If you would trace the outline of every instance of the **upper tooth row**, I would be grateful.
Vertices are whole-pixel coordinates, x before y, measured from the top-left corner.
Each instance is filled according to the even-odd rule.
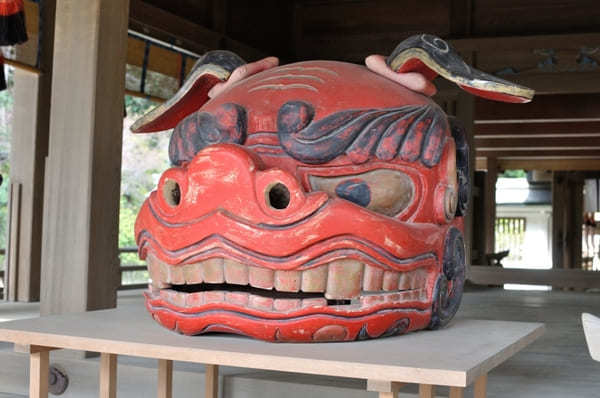
[[[350,259],[335,260],[329,263],[308,270],[273,270],[261,267],[249,266],[230,259],[214,258],[191,264],[169,265],[149,254],[147,259],[150,276],[155,287],[164,288],[171,284],[224,283],[253,286],[258,288],[286,292],[324,292],[327,299],[351,299],[359,296],[362,291],[389,291],[419,289],[425,287],[428,273],[425,267],[406,272],[388,271]]]

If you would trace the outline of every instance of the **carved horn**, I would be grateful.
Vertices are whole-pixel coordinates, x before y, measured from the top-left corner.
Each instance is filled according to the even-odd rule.
[[[155,108],[136,121],[131,128],[132,133],[147,133],[167,130],[173,128],[184,118],[197,110],[209,100],[208,93],[215,84],[228,79],[234,69],[246,63],[240,56],[228,51],[217,50],[208,52],[201,57],[194,65],[188,77],[176,94],[164,103]]]
[[[438,37],[428,34],[422,34],[410,37],[399,44],[387,59],[387,63],[395,72],[418,72],[424,75],[428,80],[432,80],[439,75],[455,83],[464,90],[481,97],[498,101],[518,103],[530,102],[535,92],[531,89],[508,81],[472,68],[463,61],[458,53],[449,43]]]

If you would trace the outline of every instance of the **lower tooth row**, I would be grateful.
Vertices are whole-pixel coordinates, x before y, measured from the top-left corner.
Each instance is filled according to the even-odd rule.
[[[198,263],[178,265],[168,265],[149,253],[147,262],[149,273],[155,287],[164,288],[174,285],[206,283],[219,284],[224,283],[249,286],[269,290],[273,289],[283,292],[292,292],[325,293],[326,299],[350,299],[358,297],[361,291],[393,291],[419,289],[425,286],[428,275],[427,268],[422,267],[408,272],[386,271],[380,268],[364,264],[352,259],[334,260],[327,264],[303,271],[291,270],[273,270],[261,267],[249,266],[233,260],[220,258],[212,258]]]
[[[167,289],[163,289],[158,291],[154,291],[154,295],[159,295],[161,299],[181,308],[192,308],[213,303],[229,303],[238,306],[257,309],[257,310],[268,311],[287,312],[303,308],[314,307],[322,307],[327,306],[327,300],[323,298],[291,299],[277,299],[241,292],[210,291],[193,293],[185,293]],[[426,301],[426,289],[418,289],[409,291],[371,295],[365,295],[360,297],[360,306],[370,306],[382,303],[408,302],[413,301]]]
[[[216,303],[228,303],[244,307],[254,308],[260,310],[274,310],[284,312],[309,307],[322,307],[327,306],[327,300],[323,298],[293,299],[277,299],[241,292],[210,291],[193,293],[185,293],[167,289],[163,289],[157,292],[162,299],[179,307],[194,308],[205,304]]]

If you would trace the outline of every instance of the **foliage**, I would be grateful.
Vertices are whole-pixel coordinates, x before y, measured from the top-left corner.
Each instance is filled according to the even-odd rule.
[[[527,173],[526,171],[521,169],[516,169],[518,170],[506,170],[502,173],[499,174],[498,177],[507,178],[525,178],[527,177]]]
[[[133,135],[129,128],[132,123],[156,105],[147,99],[127,96],[125,97],[126,115],[124,121],[120,209],[119,232],[119,248],[135,247],[134,226],[138,211],[146,197],[155,187],[161,174],[169,167],[168,154],[167,150],[170,132]],[[123,273],[123,283],[136,283],[145,282],[148,278],[147,272],[143,271]],[[122,265],[132,265],[141,264],[136,253],[124,253],[120,255]]]

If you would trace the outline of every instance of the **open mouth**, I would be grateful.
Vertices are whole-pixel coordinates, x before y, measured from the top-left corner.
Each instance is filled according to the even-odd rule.
[[[386,270],[351,259],[340,259],[312,268],[301,270],[277,270],[247,265],[231,259],[216,257],[190,264],[172,265],[165,263],[149,252],[147,262],[151,279],[150,296],[155,299],[159,298],[170,306],[185,312],[204,305],[221,303],[268,313],[281,314],[311,308],[315,309],[329,307],[350,312],[359,311],[381,304],[397,307],[420,307],[428,302],[427,285],[428,277],[432,274],[427,266],[403,272]]]

